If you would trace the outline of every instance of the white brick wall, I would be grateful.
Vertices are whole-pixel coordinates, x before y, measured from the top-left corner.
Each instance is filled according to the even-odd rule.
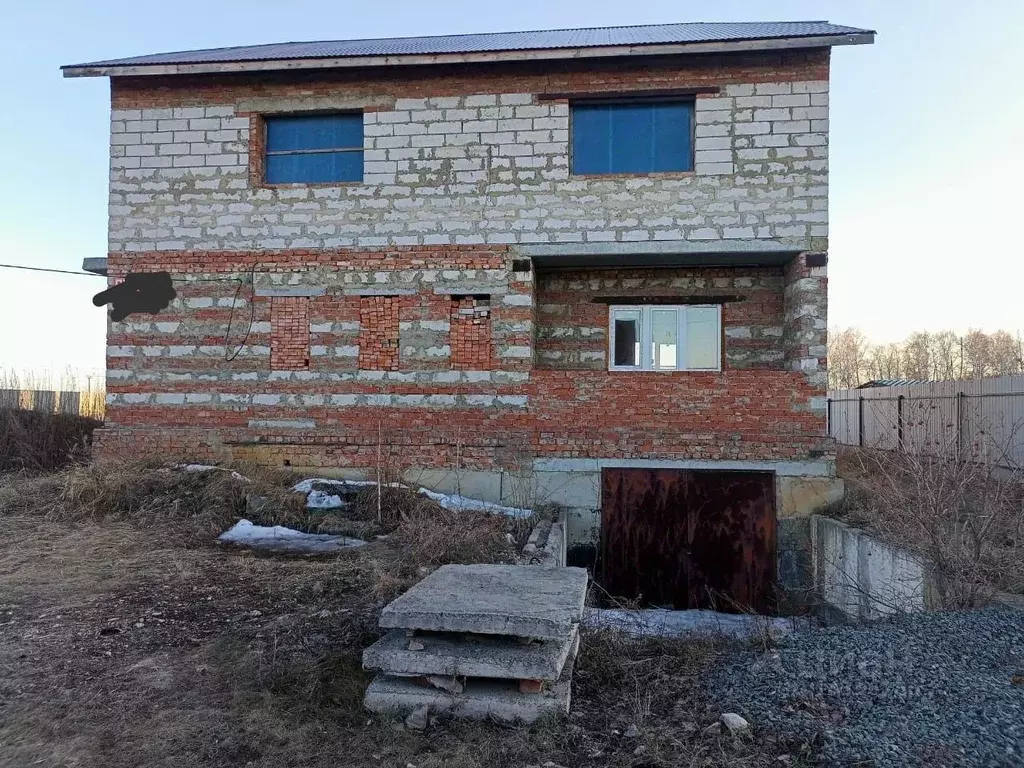
[[[228,107],[114,110],[111,125],[110,250],[227,249],[445,244],[603,242],[612,241],[781,239],[803,248],[821,248],[827,233],[828,82],[808,82],[727,85],[721,94],[695,101],[695,172],[691,175],[585,178],[570,175],[569,108],[564,104],[537,101],[530,93],[397,100],[393,110],[364,113],[364,183],[326,186],[249,189],[249,121]]]

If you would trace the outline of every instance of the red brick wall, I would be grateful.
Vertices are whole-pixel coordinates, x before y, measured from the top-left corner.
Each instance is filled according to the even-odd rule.
[[[358,361],[360,370],[399,370],[399,314],[403,297],[391,296],[371,296],[361,298],[360,315],[359,352]]]
[[[451,364],[452,369],[475,370],[490,370],[493,366],[492,351],[490,302],[471,298],[460,298],[451,300],[450,330]]]
[[[607,368],[609,299],[613,297],[636,300],[642,297],[691,303],[717,303],[724,297],[731,299],[723,303],[722,322],[725,339],[723,349],[723,366],[728,369],[756,368],[782,370],[784,363],[781,341],[784,324],[782,267],[746,268],[690,268],[675,267],[652,269],[607,269],[540,271],[537,277],[538,335],[537,342],[538,365],[545,368],[602,370]]]
[[[354,97],[366,97],[387,105],[397,98],[515,92],[613,91],[678,87],[721,86],[733,83],[781,82],[799,80],[828,80],[829,49],[817,49],[739,54],[660,58],[652,57],[633,62],[590,60],[575,62],[506,63],[423,68],[419,67],[375,68],[318,72],[262,73],[255,75],[200,75],[192,76],[111,78],[113,108],[118,109],[196,105],[234,104],[245,100],[299,96],[309,99],[342,93]]]
[[[271,368],[275,370],[303,370],[309,367],[310,346],[309,339],[309,297],[282,297],[271,298]]]

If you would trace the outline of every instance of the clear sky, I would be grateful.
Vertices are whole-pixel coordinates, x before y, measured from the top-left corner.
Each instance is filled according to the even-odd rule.
[[[0,262],[78,270],[84,257],[105,257],[109,91],[107,79],[61,79],[60,64],[175,50],[297,40],[338,39],[689,21],[820,19],[878,30],[876,45],[834,48],[832,64],[830,173],[830,325],[858,325],[874,341],[898,340],[914,330],[1024,328],[1021,227],[1024,217],[1024,59],[1021,54],[1024,4],[1021,0],[826,2],[743,0],[698,1],[526,0],[504,3],[475,0],[389,0],[373,3],[338,0],[176,0],[167,3],[148,0],[40,0],[20,3],[8,0],[0,16],[0,89],[4,102],[0,141],[4,154],[0,179]],[[0,369],[103,369],[104,310],[92,307],[91,296],[104,287],[103,279],[0,269]]]

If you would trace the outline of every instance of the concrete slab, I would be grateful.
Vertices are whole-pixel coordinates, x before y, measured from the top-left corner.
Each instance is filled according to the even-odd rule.
[[[431,714],[447,714],[468,719],[484,719],[489,717],[508,722],[532,723],[542,716],[568,714],[571,697],[571,680],[578,644],[578,635],[570,651],[570,657],[563,668],[562,675],[549,689],[540,693],[521,693],[516,681],[468,679],[462,693],[454,694],[438,689],[419,685],[407,679],[378,675],[369,685],[363,705],[371,711],[381,714],[406,715],[421,706],[428,706]]]
[[[422,650],[409,650],[410,640],[403,630],[394,630],[363,652],[363,667],[398,676],[423,676],[432,675],[510,679],[531,679],[553,681],[558,679],[578,634],[575,626],[570,635],[563,641],[552,640],[522,645],[514,638],[497,635],[416,634],[415,642],[423,646]]]
[[[481,565],[444,565],[383,609],[380,620],[381,628],[415,629],[431,631],[510,635],[550,640],[566,639],[581,618],[588,580],[587,570],[579,568],[541,568],[526,566],[485,564]]]

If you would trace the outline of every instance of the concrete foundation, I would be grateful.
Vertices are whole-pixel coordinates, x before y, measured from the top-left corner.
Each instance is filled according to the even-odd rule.
[[[383,609],[380,620],[380,627],[431,631],[509,635],[549,640],[565,639],[581,619],[588,580],[587,571],[577,568],[540,568],[525,566],[486,565],[444,565]]]
[[[856,620],[869,620],[904,612],[924,611],[931,605],[932,588],[925,565],[917,558],[840,521],[814,515],[810,521],[810,533],[814,588],[827,608],[838,617]]]

